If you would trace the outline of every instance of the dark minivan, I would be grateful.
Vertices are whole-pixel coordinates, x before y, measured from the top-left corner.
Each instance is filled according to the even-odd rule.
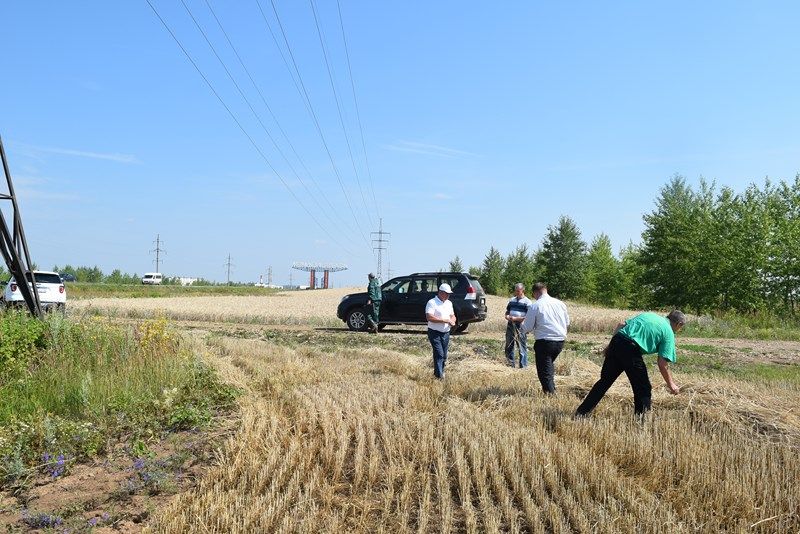
[[[440,284],[448,282],[454,293],[450,296],[457,320],[454,332],[464,332],[470,323],[485,320],[487,314],[486,295],[477,278],[467,273],[442,272],[440,273],[416,273],[406,276],[393,278],[381,286],[383,299],[380,307],[379,328],[392,324],[422,325],[427,324],[425,309],[427,302],[436,295]],[[348,294],[342,298],[337,310],[337,316],[345,322],[350,329],[356,331],[367,329],[367,292]]]

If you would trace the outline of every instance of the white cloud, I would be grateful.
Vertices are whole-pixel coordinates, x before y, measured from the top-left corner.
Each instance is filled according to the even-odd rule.
[[[478,156],[476,154],[469,152],[433,144],[422,143],[418,142],[401,140],[389,145],[383,145],[383,148],[388,150],[415,153],[447,158],[456,158],[460,156]]]
[[[127,164],[137,164],[142,162],[133,155],[116,153],[104,153],[71,149],[67,148],[35,146],[17,143],[22,150],[26,150],[33,153],[45,153],[56,154],[93,159],[110,161]]]
[[[449,195],[442,193],[436,193],[434,196],[435,199],[444,200],[451,200],[453,197]]]

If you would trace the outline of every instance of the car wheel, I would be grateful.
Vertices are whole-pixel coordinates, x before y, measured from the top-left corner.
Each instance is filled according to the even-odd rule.
[[[367,321],[367,317],[363,310],[359,309],[356,309],[349,312],[346,320],[348,328],[353,331],[361,331],[366,330]]]
[[[454,330],[455,333],[461,333],[465,332],[468,328],[469,327],[469,323],[461,323],[456,326]]]

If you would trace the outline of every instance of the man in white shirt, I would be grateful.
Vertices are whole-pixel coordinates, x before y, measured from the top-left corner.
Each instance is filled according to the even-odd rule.
[[[543,390],[547,394],[555,394],[554,371],[554,361],[562,350],[570,321],[566,306],[563,302],[548,295],[546,284],[539,282],[533,286],[533,295],[536,300],[529,308],[520,330],[526,333],[533,331],[535,340],[534,349],[538,377]]]
[[[428,337],[433,350],[434,376],[440,380],[444,378],[444,369],[446,361],[450,335],[450,328],[456,324],[456,319],[452,303],[449,299],[452,290],[449,284],[444,283],[439,286],[437,296],[427,302],[425,313],[428,323]]]

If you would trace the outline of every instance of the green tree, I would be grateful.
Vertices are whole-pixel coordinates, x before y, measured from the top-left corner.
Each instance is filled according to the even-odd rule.
[[[700,208],[698,198],[687,185],[683,177],[676,175],[661,189],[654,211],[644,216],[645,227],[640,259],[644,268],[643,279],[653,290],[653,297],[658,305],[686,308],[691,305],[696,311],[700,311],[693,296],[705,276],[698,280],[698,259],[701,252],[701,242],[698,225],[700,224]]]
[[[612,250],[610,238],[606,234],[602,233],[593,240],[586,258],[586,296],[590,301],[607,305],[623,305],[625,284],[620,263],[614,255]]]
[[[800,295],[800,174],[791,184],[783,182],[774,189],[766,191],[767,211],[770,222],[770,233],[766,253],[766,262],[765,290],[773,304],[792,314],[796,312],[797,300]]]
[[[585,296],[586,271],[586,243],[582,240],[580,231],[574,221],[567,216],[561,216],[556,226],[548,226],[547,232],[543,240],[541,248],[536,256],[538,271],[541,280],[547,283],[549,292],[558,297],[566,299],[577,298]]]
[[[449,262],[448,272],[463,272],[464,270],[462,261],[458,255],[454,259]]]
[[[501,294],[503,284],[504,260],[500,252],[492,246],[485,257],[481,266],[482,277],[481,278],[481,284],[485,291],[490,294],[497,295]]]
[[[641,260],[641,248],[631,243],[620,251],[620,269],[622,284],[623,306],[637,309],[646,309],[651,307],[653,302],[653,294],[651,286],[646,282],[644,274],[645,270]]]
[[[528,251],[527,245],[524,244],[517,247],[505,260],[505,266],[503,274],[503,286],[501,289],[504,294],[511,293],[516,283],[523,283],[528,291],[535,281],[536,275],[536,271],[534,261],[531,255]]]

